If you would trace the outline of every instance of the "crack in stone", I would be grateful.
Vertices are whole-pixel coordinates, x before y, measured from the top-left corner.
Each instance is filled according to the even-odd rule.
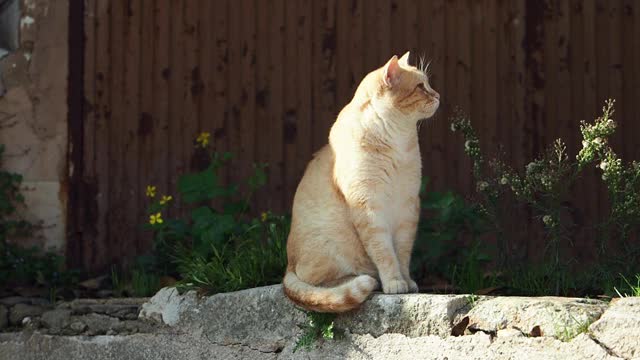
[[[608,353],[609,355],[624,359],[624,357],[618,354],[607,346],[601,342],[591,334],[587,334],[589,338],[590,339]]]
[[[211,339],[208,334],[205,333],[204,336],[210,343],[214,345],[226,347],[229,346],[238,346],[262,353],[267,354],[277,354],[281,353],[285,346],[278,345],[275,350],[264,350],[250,346],[250,345],[239,342],[225,343],[227,344],[221,343],[220,343]]]
[[[490,339],[490,343],[491,341],[492,343],[497,336],[497,330],[488,330],[474,327],[472,323],[471,325],[466,328],[473,334],[478,333],[476,332],[481,332],[485,334],[489,335]],[[519,329],[515,329],[517,330],[521,332],[523,332]]]

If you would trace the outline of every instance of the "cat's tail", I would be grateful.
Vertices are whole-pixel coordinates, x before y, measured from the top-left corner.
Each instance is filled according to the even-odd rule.
[[[320,312],[328,312],[335,313],[348,311],[359,307],[377,286],[377,280],[368,275],[359,275],[335,287],[321,287],[310,285],[299,279],[294,272],[288,271],[285,276],[283,282],[284,291],[288,298],[297,305],[311,311]]]

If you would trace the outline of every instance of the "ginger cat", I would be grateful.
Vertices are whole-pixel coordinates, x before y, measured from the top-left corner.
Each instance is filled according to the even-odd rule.
[[[395,55],[382,67],[369,73],[359,85],[351,102],[344,107],[330,131],[329,143],[316,153],[308,166],[294,196],[291,231],[287,240],[288,267],[283,282],[285,294],[296,304],[309,310],[320,312],[344,312],[358,307],[381,282],[383,292],[389,294],[415,292],[419,289],[409,275],[409,264],[419,216],[419,191],[421,180],[421,159],[418,142],[417,125],[419,120],[431,117],[439,107],[439,94],[430,87],[425,71],[408,64],[409,51],[399,59]]]

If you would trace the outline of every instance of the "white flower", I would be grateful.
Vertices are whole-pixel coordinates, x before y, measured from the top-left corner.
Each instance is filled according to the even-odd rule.
[[[545,225],[549,225],[552,221],[552,217],[549,215],[545,215],[542,219],[542,220]]]
[[[477,187],[479,191],[483,191],[488,187],[488,183],[484,181],[480,181],[479,183],[478,181]]]
[[[505,185],[509,184],[508,183],[508,179],[506,177],[502,177],[500,181],[500,184]]]
[[[602,144],[602,139],[600,137],[596,137],[598,138],[593,139],[593,142],[599,145]]]
[[[589,143],[585,140],[583,140],[582,143],[583,148],[586,148],[587,147]]]
[[[469,151],[471,146],[471,142],[472,143],[470,140],[466,140],[468,141],[465,141],[464,146],[466,151]]]
[[[452,132],[455,132],[457,130],[456,123],[451,123],[451,127],[450,128]]]
[[[606,161],[602,161],[599,165],[596,166],[598,167],[604,171],[607,168],[608,164]]]

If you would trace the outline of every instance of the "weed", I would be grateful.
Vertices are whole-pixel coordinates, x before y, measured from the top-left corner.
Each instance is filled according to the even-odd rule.
[[[168,195],[156,197],[156,186],[147,186],[147,196],[153,200],[148,209],[149,220],[146,227],[154,232],[155,257],[162,263],[172,263],[174,267],[165,271],[178,274],[181,279],[178,283],[180,290],[196,289],[206,293],[226,292],[252,287],[279,283],[286,266],[286,240],[290,225],[290,218],[265,212],[255,218],[250,216],[250,202],[254,193],[266,183],[265,164],[255,164],[251,175],[240,185],[223,185],[218,174],[233,156],[229,153],[221,154],[214,152],[209,153],[209,133],[201,133],[196,140],[198,150],[206,162],[199,171],[182,175],[178,182],[179,197],[187,206],[190,213],[190,219],[166,218],[172,197]]]
[[[612,118],[614,101],[609,99],[604,106],[602,115],[590,124],[583,121],[580,127],[583,147],[573,161],[567,153],[565,143],[558,138],[543,155],[529,163],[523,171],[516,171],[499,159],[485,160],[481,153],[478,139],[469,120],[459,113],[452,124],[452,130],[463,134],[465,141],[465,152],[473,163],[473,176],[477,183],[476,190],[479,207],[485,210],[497,241],[498,257],[497,266],[501,272],[507,274],[513,288],[520,289],[532,294],[565,294],[576,285],[577,280],[571,276],[568,264],[572,263],[567,251],[573,244],[575,225],[572,210],[566,205],[570,189],[585,168],[593,164],[602,171],[602,179],[609,193],[611,212],[604,222],[595,226],[599,234],[601,261],[610,263],[609,273],[617,269],[625,273],[633,273],[638,270],[630,267],[640,255],[640,246],[632,244],[628,241],[640,223],[640,162],[634,161],[625,165],[609,145],[608,138],[614,133],[616,125]],[[540,270],[529,270],[515,259],[510,259],[513,255],[507,248],[503,229],[509,227],[499,222],[504,221],[501,210],[518,205],[533,215],[535,220],[540,222],[546,232],[546,241],[544,263]],[[620,239],[619,250],[622,261],[609,261],[615,257],[605,251],[613,246],[611,239]],[[509,204],[506,194],[513,195],[516,204]],[[471,284],[478,276],[466,276]],[[468,273],[457,268],[455,274],[460,278],[460,273]]]
[[[476,241],[469,249],[464,249],[462,253],[463,258],[462,262],[453,266],[451,273],[451,281],[458,289],[464,293],[474,293],[481,289],[484,289],[496,285],[497,278],[493,275],[486,275],[484,270],[491,257],[480,251],[481,243]]]
[[[553,294],[564,296],[569,295],[571,290],[576,288],[576,281],[569,271],[568,267],[562,266],[558,268],[553,264],[548,263],[535,266],[529,265],[510,269],[505,280],[512,293],[517,295],[530,296]]]
[[[451,192],[442,192],[426,191],[428,179],[424,178],[422,186],[421,197],[421,207],[426,215],[421,217],[416,238],[414,256],[412,260],[412,268],[415,278],[421,279],[427,274],[435,273],[450,274],[453,268],[454,278],[460,278],[464,277],[467,282],[460,286],[469,292],[477,291],[483,285],[475,285],[470,282],[482,283],[471,278],[476,274],[467,273],[478,269],[481,264],[489,260],[488,256],[481,248],[480,243],[474,240],[486,231],[487,226],[485,214],[477,207],[464,201],[461,197]],[[465,236],[475,242],[470,251],[459,245]],[[463,258],[463,262],[451,264],[451,258]],[[458,272],[463,269],[464,275]]]
[[[587,162],[597,162],[596,166],[602,173],[602,180],[606,186],[611,204],[611,209],[608,219],[600,227],[602,240],[600,249],[603,254],[609,246],[612,239],[619,239],[623,248],[622,253],[627,255],[626,259],[632,261],[640,255],[640,247],[631,245],[628,241],[632,233],[632,230],[640,225],[640,162],[636,161],[626,164],[617,155],[609,144],[608,138],[613,135],[616,125],[612,118],[614,111],[614,100],[608,100],[603,108],[603,115],[590,124],[583,122],[580,127],[583,138],[583,147],[577,156],[580,166],[584,167]]]
[[[575,318],[573,315],[569,314],[569,315],[575,326],[569,326],[566,324],[560,328],[560,326],[556,326],[555,332],[558,339],[563,342],[568,342],[570,341],[580,334],[589,332],[589,327],[594,320],[586,319],[582,321]]]
[[[490,231],[494,233],[496,237],[497,247],[497,260],[500,267],[504,266],[509,261],[508,257],[509,251],[504,233],[504,229],[501,220],[505,211],[505,207],[502,200],[504,193],[503,187],[504,183],[504,179],[497,177],[492,173],[492,169],[483,156],[481,151],[479,139],[470,121],[460,110],[456,110],[454,118],[451,124],[451,131],[461,133],[465,140],[464,145],[464,152],[469,157],[472,162],[472,175],[476,184],[475,188],[476,194],[473,205],[484,218],[485,228],[485,232]],[[491,160],[489,164],[494,163]]]
[[[115,265],[111,265],[111,275],[112,289],[114,293],[115,296],[119,297],[123,296],[124,292],[125,292],[126,286],[125,282],[121,279],[120,273]]]
[[[234,239],[223,246],[212,246],[211,255],[205,256],[198,252],[184,247],[177,248],[175,252],[175,261],[182,279],[179,283],[179,289],[198,289],[207,293],[228,292],[253,287],[279,283],[286,265],[286,237],[282,236],[286,231],[281,228],[289,225],[286,219],[280,218],[281,224],[268,223],[259,225],[270,227],[273,232],[281,235],[267,238],[267,243],[260,242],[256,234],[246,234],[245,239]],[[258,233],[258,229],[252,228]]]
[[[478,295],[472,294],[466,296],[465,299],[470,308],[474,308],[476,306],[477,302],[479,299]]]
[[[65,270],[65,258],[49,251],[43,251],[35,247],[27,248],[10,243],[10,238],[19,238],[31,235],[34,229],[35,225],[21,218],[18,211],[20,207],[24,206],[24,197],[19,190],[23,179],[21,175],[7,171],[0,167],[0,282],[1,286],[35,285],[47,288],[53,301],[57,298],[59,289],[77,281],[78,271]],[[0,143],[0,166],[5,148]]]
[[[635,274],[635,283],[630,282],[624,275],[620,275],[624,282],[626,286],[621,288],[622,292],[616,287],[614,287],[614,290],[619,297],[640,297],[640,274]]]
[[[308,322],[302,326],[303,333],[296,343],[293,352],[296,352],[299,348],[310,349],[314,343],[316,343],[319,339],[332,340],[337,336],[339,336],[340,332],[334,328],[334,321],[336,317],[336,314],[330,313],[319,313],[302,310],[307,316]]]
[[[160,282],[159,278],[157,274],[145,271],[141,269],[134,269],[131,274],[132,278],[131,279],[132,295],[136,297],[147,297],[152,295],[159,290],[160,286]]]

